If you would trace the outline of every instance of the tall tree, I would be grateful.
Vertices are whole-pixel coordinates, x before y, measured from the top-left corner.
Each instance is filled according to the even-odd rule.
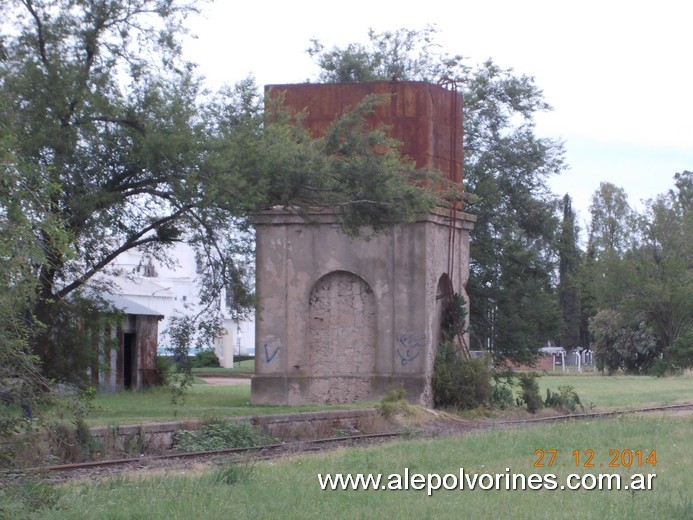
[[[135,247],[166,262],[176,262],[165,253],[172,243],[188,240],[197,250],[204,279],[202,297],[208,332],[214,330],[215,300],[224,288],[233,294],[237,313],[244,313],[252,304],[249,282],[252,247],[249,214],[276,205],[337,207],[343,212],[346,231],[356,233],[365,223],[377,228],[409,218],[434,204],[435,196],[421,187],[424,174],[402,159],[382,132],[365,132],[360,120],[377,100],[370,99],[332,126],[326,138],[315,141],[287,115],[269,105],[266,112],[253,81],[247,80],[216,93],[206,92],[193,66],[182,59],[179,42],[186,16],[194,11],[193,3],[175,0],[0,0],[4,21],[0,38],[0,120],[7,121],[11,161],[2,164],[3,196],[1,209],[3,232],[23,221],[40,254],[29,256],[24,264],[31,274],[33,295],[15,313],[33,325],[28,338],[48,374],[62,379],[81,372],[83,365],[64,366],[77,358],[78,345],[58,328],[90,321],[78,319],[81,308],[93,312],[95,300],[88,293],[107,291],[114,258]]]
[[[640,218],[640,243],[638,248],[625,257],[625,261],[632,266],[633,282],[625,295],[621,308],[635,319],[645,321],[654,329],[662,349],[667,349],[683,334],[693,327],[693,243],[693,215],[690,204],[686,202],[690,195],[686,191],[693,176],[689,171],[676,175],[679,181],[687,178],[688,182],[678,182],[676,191],[663,194],[648,202],[646,211]]]
[[[558,243],[559,267],[559,278],[558,295],[562,316],[562,325],[560,343],[562,347],[570,350],[583,345],[582,340],[585,335],[581,334],[582,318],[582,313],[579,290],[579,281],[580,253],[577,242],[579,232],[575,219],[570,196],[566,194],[563,198],[562,204],[563,208],[563,216]]]
[[[554,246],[558,222],[554,214],[556,202],[546,183],[547,177],[563,170],[563,145],[554,140],[537,137],[534,131],[534,113],[550,109],[531,77],[514,74],[511,69],[504,69],[489,60],[478,66],[469,66],[462,56],[446,54],[435,41],[436,29],[428,27],[422,30],[403,29],[379,33],[370,30],[367,43],[327,49],[319,41],[313,41],[309,51],[320,68],[318,80],[331,82],[384,80],[397,79],[436,82],[444,78],[455,79],[464,96],[464,166],[466,190],[475,195],[468,209],[477,214],[477,223],[472,235],[470,278],[467,288],[471,302],[471,325],[473,345],[477,348],[489,348],[499,358],[510,358],[517,361],[531,361],[540,347],[558,334],[558,309],[552,283],[555,255]]]
[[[625,190],[607,182],[602,182],[592,197],[590,207],[591,220],[588,235],[587,251],[583,274],[586,279],[584,289],[585,311],[591,317],[601,308],[617,309],[624,286],[627,282],[627,272],[623,270],[622,260],[625,253],[633,247],[637,241],[636,214],[629,204]]]
[[[589,237],[590,246],[599,254],[614,254],[621,255],[629,248],[635,235],[635,214],[628,202],[625,190],[607,182],[602,182],[597,191],[593,194],[590,206],[591,222]]]
[[[34,225],[29,216],[22,214],[21,200],[33,197],[32,193],[23,185],[14,150],[15,139],[8,120],[0,118],[0,289],[0,377],[0,435],[4,436],[16,432],[22,424],[27,425],[20,414],[10,414],[4,404],[21,404],[27,416],[36,403],[41,390],[48,385],[41,373],[37,359],[28,351],[26,317],[21,311],[35,299],[35,278],[31,268],[32,264],[42,259],[42,250],[32,231]],[[11,464],[10,455],[4,451],[0,455],[0,464]],[[5,103],[0,93],[0,114]],[[51,228],[52,222],[43,222],[44,226]]]
[[[602,367],[608,370],[622,369],[643,374],[651,370],[658,358],[682,360],[693,350],[685,345],[693,327],[693,249],[690,238],[693,234],[693,220],[690,202],[691,172],[676,173],[676,189],[646,202],[646,211],[639,215],[628,208],[623,190],[603,184],[593,197],[594,204],[601,204],[593,213],[592,258],[588,272],[594,315],[590,327],[597,345],[597,360]],[[678,354],[674,356],[672,350],[675,344]]]

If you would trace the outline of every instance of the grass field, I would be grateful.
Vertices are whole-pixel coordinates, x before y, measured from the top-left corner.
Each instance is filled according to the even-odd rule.
[[[312,519],[335,518],[364,519],[377,518],[426,519],[430,518],[597,519],[642,519],[663,518],[670,520],[693,518],[692,486],[693,420],[690,416],[673,418],[629,416],[620,419],[564,423],[519,430],[492,431],[445,439],[402,441],[385,446],[353,449],[215,469],[202,469],[186,474],[161,474],[155,477],[123,477],[91,483],[74,484],[45,493],[43,508],[31,512],[0,492],[0,509],[13,518],[60,519],[149,519]],[[329,473],[379,473],[389,482],[389,475],[403,475],[406,467],[411,474],[458,474],[462,467],[467,474],[507,474],[538,475],[555,474],[557,485],[563,485],[570,473],[595,475],[600,472],[619,473],[625,480],[635,473],[655,474],[653,490],[506,490],[501,482],[501,489],[477,490],[439,490],[428,496],[425,490],[320,490],[317,475]],[[644,462],[640,467],[599,468],[599,464],[608,465],[611,449],[656,451],[656,467]],[[534,468],[537,449],[558,451],[553,467]],[[573,450],[595,452],[595,468],[575,467]]]
[[[203,384],[194,384],[181,402],[173,403],[170,390],[163,388],[154,388],[139,392],[121,392],[99,395],[94,402],[94,408],[87,417],[87,424],[92,425],[127,424],[179,420],[193,418],[203,418],[321,410],[334,408],[327,406],[283,407],[273,406],[250,406],[250,385],[224,386],[214,386]],[[587,411],[592,407],[601,410],[693,401],[693,376],[658,378],[641,376],[557,375],[545,375],[539,379],[542,397],[546,395],[546,387],[556,392],[559,386],[569,385],[574,387]],[[376,403],[363,403],[340,408],[349,408],[371,406]]]
[[[192,373],[197,376],[226,376],[245,375],[252,374],[255,369],[255,359],[249,359],[238,362],[235,362],[232,368],[216,367],[193,368]]]
[[[557,391],[559,386],[573,385],[587,411],[591,406],[600,410],[641,407],[649,405],[668,404],[693,401],[693,375],[688,374],[683,376],[662,378],[646,376],[605,376],[594,373],[562,375],[550,373],[539,378],[542,398],[546,396],[546,388]]]
[[[210,418],[264,414],[323,410],[337,408],[324,405],[293,407],[269,406],[251,406],[250,401],[250,385],[215,386],[204,384],[194,384],[178,402],[173,402],[170,388],[152,388],[137,392],[126,391],[100,395],[95,398],[93,408],[86,417],[87,425],[122,425],[146,422],[159,422],[198,418]],[[348,409],[368,406],[366,403],[356,405],[345,405],[339,408]]]

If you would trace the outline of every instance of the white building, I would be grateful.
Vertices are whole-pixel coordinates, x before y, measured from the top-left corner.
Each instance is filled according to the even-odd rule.
[[[171,254],[177,261],[177,265],[171,268],[137,251],[129,251],[120,255],[115,264],[124,271],[124,275],[117,278],[118,294],[163,315],[163,319],[159,324],[159,353],[165,353],[168,342],[166,334],[171,317],[177,314],[189,314],[198,312],[197,266],[193,249],[186,244],[180,243],[172,247]],[[225,335],[216,339],[213,346],[222,366],[229,368],[233,365],[234,355],[255,355],[255,333],[254,320],[236,321],[227,316],[224,320]],[[223,315],[228,316],[225,306],[226,299],[223,294],[218,305],[223,306]],[[213,345],[197,345],[201,348],[207,348]]]

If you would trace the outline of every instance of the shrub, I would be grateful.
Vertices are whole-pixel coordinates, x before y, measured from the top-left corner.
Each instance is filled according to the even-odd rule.
[[[67,462],[81,462],[92,459],[96,455],[103,451],[103,445],[92,436],[89,428],[82,417],[76,417],[72,424],[60,421],[49,423],[47,429],[51,446],[51,451],[59,460]]]
[[[157,385],[162,386],[167,386],[170,381],[170,376],[172,368],[170,358],[163,356],[157,356],[156,361],[156,371]]]
[[[462,359],[452,342],[447,342],[439,345],[435,361],[432,382],[434,401],[435,406],[449,406],[461,409],[471,409],[488,404],[491,394],[491,373],[486,359]]]
[[[656,361],[652,368],[651,372],[658,377],[680,374],[686,369],[693,367],[693,328],[689,328],[675,340],[669,348],[665,350],[664,356]]]
[[[562,411],[575,412],[579,406],[584,412],[584,408],[577,393],[571,385],[558,386],[558,392],[553,392],[547,388],[547,396],[544,403],[546,407],[551,407]]]
[[[458,293],[454,293],[443,309],[441,320],[441,328],[442,342],[453,342],[458,336],[463,337],[467,332],[466,321],[468,313],[464,297]]]
[[[543,407],[543,402],[539,392],[539,386],[536,380],[537,376],[533,373],[528,374],[520,374],[518,383],[521,390],[520,396],[518,399],[518,405],[524,404],[530,413],[536,413],[539,409]]]
[[[600,311],[589,320],[589,330],[594,338],[594,352],[596,365],[599,370],[612,374],[618,370],[634,374],[644,374],[649,373],[661,353],[661,349],[658,345],[654,331],[644,322],[634,324],[626,322],[622,315],[616,311],[606,309]]]
[[[219,367],[220,363],[219,359],[215,353],[211,350],[203,350],[197,353],[192,363],[192,367],[196,368]]]
[[[497,384],[493,384],[490,398],[490,402],[493,407],[503,409],[513,404],[513,395],[512,388],[505,384]]]
[[[493,382],[490,400],[491,405],[495,408],[505,409],[507,406],[511,406],[514,404],[513,393],[513,387],[515,384],[515,375],[512,369],[496,370],[493,375]]]

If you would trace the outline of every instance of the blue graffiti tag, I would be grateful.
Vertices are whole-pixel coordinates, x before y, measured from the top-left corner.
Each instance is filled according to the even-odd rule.
[[[278,346],[273,350],[271,354],[270,353],[268,349],[268,345],[266,342],[264,345],[264,350],[266,363],[270,363],[277,354],[281,348],[282,347]]]
[[[405,332],[398,337],[399,346],[397,347],[396,352],[400,359],[401,366],[405,366],[415,360],[420,354],[425,345],[425,338],[413,332]]]

